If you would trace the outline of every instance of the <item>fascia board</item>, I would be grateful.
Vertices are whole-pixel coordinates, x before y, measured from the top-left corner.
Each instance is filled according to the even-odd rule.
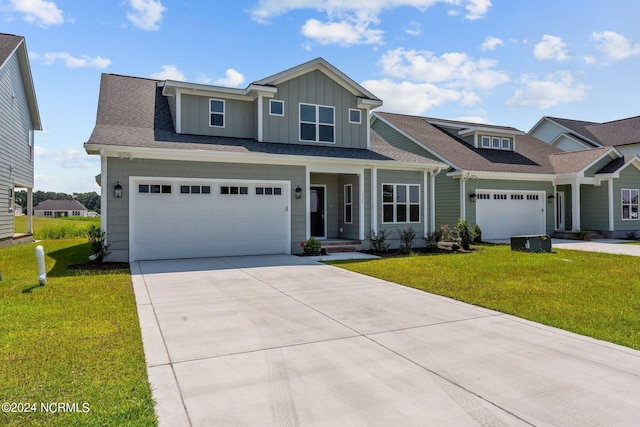
[[[550,118],[546,117],[545,117],[547,120],[556,125],[566,130],[566,133],[576,133],[586,140],[592,143],[596,146],[597,146],[599,147],[603,145],[598,142],[586,137],[586,136],[576,132],[573,130],[557,122]]]
[[[571,140],[577,143],[578,143],[586,149],[590,149],[594,148],[594,147],[587,144],[579,139],[574,137],[572,134],[568,133],[561,133],[552,141],[551,141],[550,145],[555,146],[556,143],[563,137]],[[599,147],[603,146],[600,144],[598,144],[598,148]]]
[[[613,147],[607,150],[577,173],[583,176],[586,171],[606,156],[610,156],[614,159],[623,157],[621,153],[616,149]]]
[[[17,53],[20,65],[21,75],[27,96],[32,123],[34,130],[42,131],[43,129],[40,116],[32,74],[24,37],[18,45],[12,54]]]
[[[616,179],[620,177],[621,172],[631,165],[635,166],[640,172],[640,159],[636,154],[632,159],[632,160],[626,163],[621,167],[613,173],[603,174],[595,174],[594,177],[601,179],[616,178]]]
[[[487,179],[509,181],[554,181],[557,176],[552,174],[538,174],[524,173],[502,172],[492,172],[468,170],[458,170],[447,173],[447,176],[454,177],[459,177],[465,175],[479,179]]]
[[[514,136],[521,135],[525,135],[525,133],[521,131],[514,130],[500,129],[481,126],[476,126],[472,127],[466,128],[458,132],[459,136],[465,136],[469,134],[477,133],[481,133],[481,132],[490,134],[495,135],[509,135]]]
[[[456,169],[461,169],[456,165],[442,156],[438,153],[423,144],[415,138],[410,135],[394,125],[382,117],[373,112],[372,114],[372,118],[374,122],[379,119],[380,120],[402,135],[410,140],[420,147],[422,148],[436,157],[441,161],[452,167]]]
[[[177,160],[214,162],[218,163],[225,162],[255,164],[276,164],[302,166],[310,163],[321,164],[331,164],[347,166],[374,166],[379,168],[413,170],[439,170],[449,166],[442,164],[423,164],[393,161],[385,161],[365,159],[338,158],[330,157],[311,157],[271,154],[271,155],[247,153],[213,151],[205,150],[188,150],[117,146],[108,146],[92,144],[85,144],[85,149],[88,154],[103,154],[108,157],[118,157],[132,160],[136,159]]]

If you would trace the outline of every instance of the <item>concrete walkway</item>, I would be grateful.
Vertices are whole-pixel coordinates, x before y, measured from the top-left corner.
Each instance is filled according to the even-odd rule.
[[[640,418],[640,352],[559,330],[297,257],[283,255],[132,263],[132,274],[148,369],[161,426],[265,425],[292,426],[298,425],[507,426],[634,426]]]
[[[630,244],[628,240],[608,239],[602,239],[590,241],[556,239],[552,239],[552,247],[554,248],[576,250],[592,252],[596,252],[634,256],[640,256],[640,245]]]

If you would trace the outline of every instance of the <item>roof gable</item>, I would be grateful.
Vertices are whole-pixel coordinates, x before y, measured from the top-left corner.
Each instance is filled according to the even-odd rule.
[[[0,33],[0,69],[4,66],[7,61],[13,54],[17,55],[20,66],[20,70],[30,112],[32,124],[34,130],[42,130],[42,125],[36,98],[35,88],[33,82],[29,59],[26,47],[25,37],[8,34]]]
[[[298,77],[304,74],[317,70],[325,74],[342,86],[355,96],[362,98],[365,103],[375,107],[382,105],[382,101],[370,92],[343,73],[324,59],[320,57],[315,59],[286,70],[280,72],[260,80],[253,83],[254,85],[269,86],[276,86],[281,83]]]

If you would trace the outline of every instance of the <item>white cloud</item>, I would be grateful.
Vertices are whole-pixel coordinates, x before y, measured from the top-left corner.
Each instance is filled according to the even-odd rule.
[[[541,42],[537,43],[534,47],[534,56],[540,60],[552,60],[554,59],[560,61],[565,60],[570,58],[567,52],[568,45],[559,37],[548,35],[544,35]]]
[[[34,148],[34,153],[39,163],[52,163],[57,164],[65,168],[96,168],[99,164],[99,159],[96,159],[95,156],[88,156],[84,150],[81,150],[69,148],[59,150],[47,149],[36,145]]]
[[[514,107],[536,107],[541,109],[545,109],[558,104],[568,103],[585,99],[588,86],[574,81],[573,75],[568,71],[557,71],[556,73],[547,76],[542,80],[537,80],[533,76],[527,75],[523,76],[522,80],[525,85],[524,89],[518,89],[513,97],[507,101],[507,105]]]
[[[215,80],[215,84],[223,86],[237,87],[243,84],[246,78],[239,72],[235,70],[230,68],[231,69],[227,69],[225,75],[226,77]]]
[[[491,51],[495,50],[497,46],[504,46],[504,43],[502,39],[495,37],[491,36],[487,36],[489,37],[486,37],[484,42],[482,43],[481,48],[484,51]]]
[[[158,72],[151,73],[150,76],[151,78],[159,80],[167,80],[184,81],[186,80],[185,76],[182,71],[178,70],[176,66],[172,65],[162,65],[161,67],[162,71]]]
[[[467,54],[458,52],[446,53],[438,57],[427,51],[406,50],[400,48],[386,52],[380,61],[385,75],[421,82],[438,83],[444,82],[453,87],[489,89],[509,81],[508,77],[505,73],[492,69],[497,65],[496,61],[483,59],[477,60],[470,59]]]
[[[583,57],[584,62],[587,64],[593,64],[597,62],[597,60],[595,57],[588,55],[587,55]]]
[[[421,24],[419,22],[413,21],[406,27],[405,28],[405,33],[406,33],[412,36],[419,36],[422,32]]]
[[[127,13],[127,17],[132,24],[141,29],[149,31],[159,29],[159,22],[162,20],[163,14],[167,9],[163,6],[159,0],[128,0],[129,6],[133,10]]]
[[[458,101],[462,101],[465,96],[463,92],[451,89],[441,88],[435,85],[428,83],[395,82],[386,78],[381,80],[369,80],[361,83],[361,85],[384,100],[384,106],[380,109],[405,114],[420,115],[431,108],[439,106],[448,102]]]
[[[594,32],[591,37],[597,44],[597,48],[606,54],[610,58],[616,60],[625,59],[640,54],[640,43],[635,43],[620,34],[610,31],[605,31],[601,32]]]
[[[460,116],[458,117],[452,118],[451,120],[459,121],[471,123],[484,124],[488,124],[489,122],[487,118],[486,117],[476,116]]]
[[[107,67],[111,64],[111,60],[97,56],[93,58],[85,55],[80,57],[76,57],[64,51],[59,52],[48,52],[42,55],[36,52],[31,52],[29,56],[31,60],[37,60],[42,61],[45,65],[50,65],[59,60],[63,61],[68,68],[97,68],[102,69]]]
[[[60,25],[65,21],[62,12],[53,1],[39,0],[10,0],[14,10],[25,15],[23,19],[27,22],[47,27],[51,25]]]
[[[490,0],[469,0],[465,8],[468,11],[464,18],[471,20],[475,20],[483,18],[485,16],[492,4]]]
[[[303,26],[301,30],[303,34],[307,37],[315,40],[322,45],[337,44],[347,46],[355,44],[377,44],[381,42],[383,31],[369,28],[367,23],[349,22],[345,21],[335,22],[323,23],[315,19],[309,19]]]
[[[303,33],[323,44],[335,43],[345,45],[349,45],[357,43],[377,44],[382,42],[382,31],[371,27],[380,23],[380,16],[383,11],[401,7],[413,7],[423,12],[437,3],[443,3],[457,7],[464,6],[467,12],[464,18],[472,20],[483,18],[491,6],[490,0],[329,0],[325,1],[309,0],[259,0],[257,4],[248,10],[253,20],[266,25],[273,18],[295,10],[310,9],[325,13],[328,19],[323,23],[316,19],[308,19],[303,26]]]

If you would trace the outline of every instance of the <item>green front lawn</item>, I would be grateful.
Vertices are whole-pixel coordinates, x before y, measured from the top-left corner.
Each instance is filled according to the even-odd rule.
[[[156,425],[150,388],[148,382],[138,320],[129,270],[106,271],[68,270],[67,265],[86,262],[90,251],[87,239],[43,240],[46,255],[47,285],[38,287],[35,243],[0,249],[0,367],[0,397],[2,402],[29,403],[32,413],[0,413],[0,425],[47,426],[89,425],[104,426],[120,425],[141,426]],[[61,402],[63,410],[46,413],[41,405],[55,410]]]
[[[44,217],[32,217],[33,236],[36,240],[51,239],[59,239],[87,237],[89,227],[93,224],[100,226],[100,218],[76,217],[50,218]],[[27,216],[15,217],[14,226],[14,233],[26,233],[27,227]]]
[[[336,266],[513,315],[640,350],[640,257],[635,257],[563,250],[556,250],[552,253],[536,254],[511,251],[509,245],[488,245],[473,253],[386,258],[377,260],[334,262]]]

